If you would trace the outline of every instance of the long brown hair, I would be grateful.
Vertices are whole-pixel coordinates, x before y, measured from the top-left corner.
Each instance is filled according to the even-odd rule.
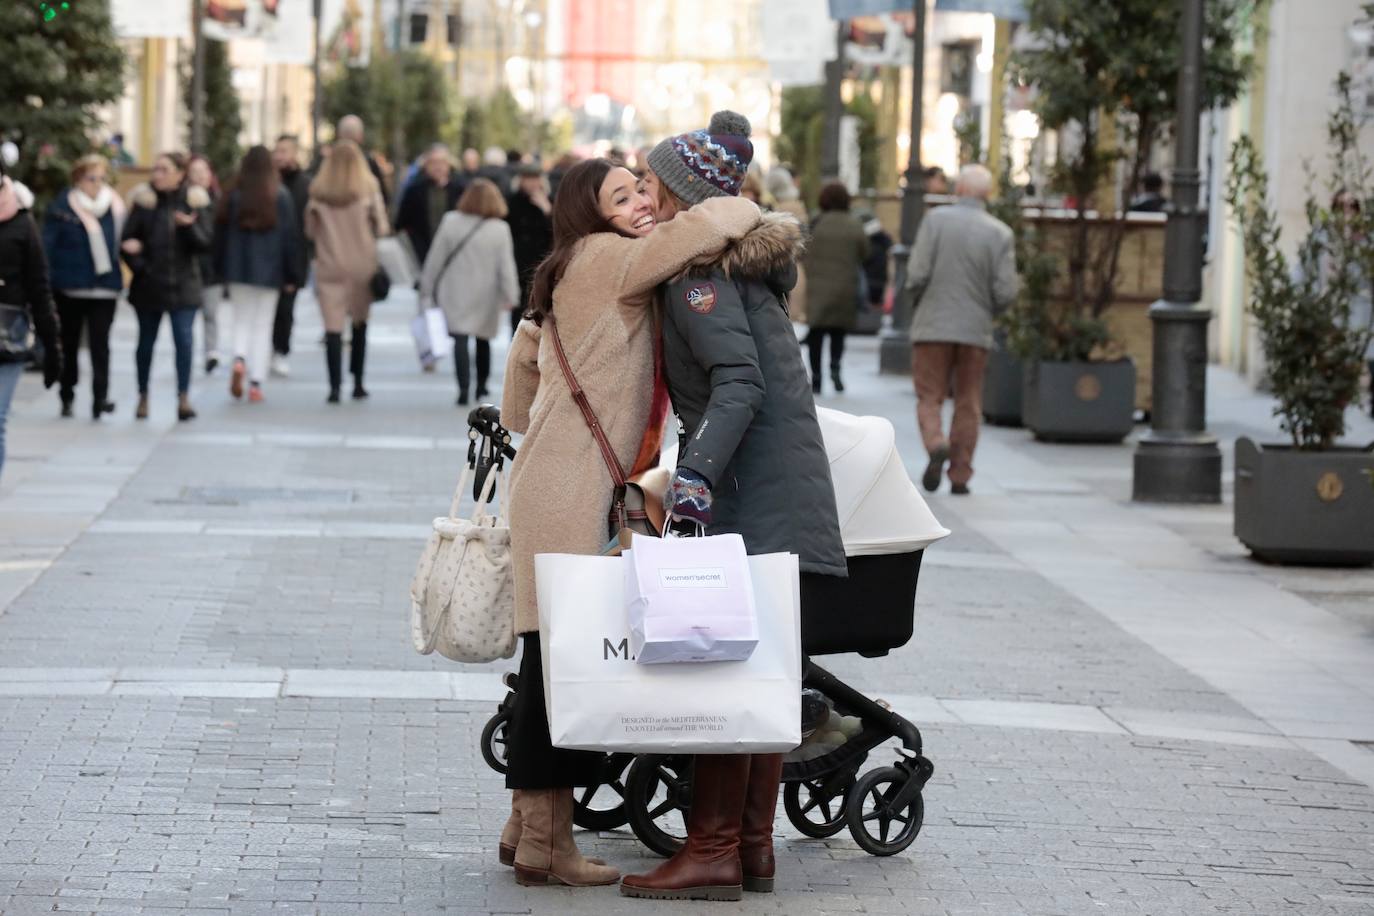
[[[616,166],[607,159],[597,158],[583,161],[571,167],[563,177],[552,207],[553,248],[550,254],[538,267],[533,278],[526,316],[540,326],[553,309],[553,292],[572,258],[575,244],[592,233],[607,231],[611,228],[600,209],[599,191],[607,175]]]
[[[248,231],[259,232],[274,229],[277,224],[277,196],[280,180],[269,151],[263,145],[256,145],[245,154],[232,188],[238,192],[238,228]],[[232,194],[226,194],[220,204],[219,222],[226,223],[229,218],[229,201]]]

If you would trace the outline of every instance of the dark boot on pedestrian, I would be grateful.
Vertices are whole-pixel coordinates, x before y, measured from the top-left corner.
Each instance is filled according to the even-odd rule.
[[[149,407],[148,396],[142,393],[139,398],[138,404],[136,409],[135,418],[140,420],[147,419],[149,415]]]
[[[935,492],[939,487],[944,471],[944,467],[949,457],[949,449],[947,445],[942,445],[936,447],[930,454],[928,466],[922,477],[922,487],[929,492]]]
[[[695,759],[692,786],[692,804],[687,816],[688,836],[682,848],[665,863],[647,874],[626,876],[621,883],[621,894],[630,898],[731,901],[741,899],[743,886],[740,851],[741,828],[752,757],[748,755],[698,755]]]
[[[336,332],[330,332],[325,335],[326,360],[329,383],[329,390],[328,403],[339,403],[342,380],[342,350],[343,346],[342,333]]]
[[[600,886],[614,883],[621,877],[616,869],[593,863],[581,855],[572,838],[573,790],[568,787],[520,791],[517,802],[520,820],[520,835],[513,860],[517,883],[526,886],[564,885],[575,887]]]
[[[783,763],[783,754],[753,754],[751,760],[741,828],[739,853],[741,862],[744,892],[769,893],[773,892],[776,867],[773,845],[773,828]]]
[[[369,394],[363,386],[363,376],[366,357],[367,337],[367,322],[354,323],[350,353],[350,372],[354,380],[352,396],[355,400],[368,398]]]
[[[832,365],[830,368],[830,376],[836,393],[843,393],[845,390],[841,375],[841,369],[839,365]]]
[[[61,401],[61,410],[60,415],[64,418],[71,418],[73,415],[73,399],[64,396]]]
[[[102,397],[92,403],[92,419],[99,420],[103,414],[112,413],[116,410],[116,405]]]
[[[191,405],[188,394],[183,393],[179,395],[179,399],[177,415],[179,421],[184,422],[197,418],[197,414]]]

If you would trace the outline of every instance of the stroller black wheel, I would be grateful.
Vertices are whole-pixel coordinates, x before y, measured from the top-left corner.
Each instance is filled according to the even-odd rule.
[[[605,781],[596,785],[575,789],[573,820],[578,827],[593,831],[614,830],[626,824],[628,819],[625,802],[626,788],[624,780],[627,769],[634,757],[630,754],[607,754],[604,775]]]
[[[685,841],[686,831],[685,815],[690,806],[692,759],[690,755],[650,755],[641,755],[631,764],[626,782],[626,809],[630,826],[638,839],[656,854],[666,857],[673,855]]]
[[[854,840],[868,853],[877,856],[891,856],[904,851],[915,839],[923,824],[923,801],[918,783],[913,783],[913,776],[896,766],[877,769],[864,774],[850,791],[846,805],[845,817]]]
[[[487,722],[481,734],[480,747],[482,757],[489,767],[501,774],[507,773],[507,730],[510,713],[503,707]]]
[[[853,785],[852,777],[838,786],[829,785],[831,781],[823,778],[786,783],[783,790],[783,803],[788,819],[797,830],[809,837],[820,839],[831,837],[845,827],[845,809],[849,790]]]

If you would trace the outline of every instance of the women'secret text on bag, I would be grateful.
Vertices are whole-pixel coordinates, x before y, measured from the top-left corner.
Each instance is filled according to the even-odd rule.
[[[625,553],[626,599],[632,646],[638,664],[685,663],[747,660],[759,641],[751,573],[743,539],[738,533],[718,536],[648,538],[635,535],[631,550]]]
[[[800,743],[801,646],[798,560],[794,554],[776,554],[748,557],[758,626],[758,645],[748,660],[707,664],[641,665],[635,663],[626,616],[624,558],[540,553],[535,559],[546,694],[551,738],[556,747],[632,752],[763,753],[789,750]]]

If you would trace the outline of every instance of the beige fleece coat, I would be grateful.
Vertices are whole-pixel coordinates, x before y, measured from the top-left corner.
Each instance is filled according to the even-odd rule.
[[[654,320],[651,307],[656,286],[702,256],[722,250],[729,241],[742,237],[760,221],[756,205],[741,198],[718,198],[690,208],[642,239],[601,232],[583,239],[553,294],[553,311],[568,360],[621,463],[628,471],[638,452],[649,417],[653,387]],[[519,325],[507,360],[501,422],[512,431],[525,434],[512,470],[509,518],[515,573],[516,633],[539,631],[533,558],[540,553],[598,554],[606,543],[613,484],[610,473],[562,374],[548,330],[526,320]]]
[[[368,321],[372,298],[370,282],[378,267],[376,240],[390,231],[382,197],[379,192],[339,207],[313,198],[307,206],[304,222],[305,236],[314,242],[316,288],[318,301],[326,331],[333,333],[343,332],[347,320],[355,323]]]

